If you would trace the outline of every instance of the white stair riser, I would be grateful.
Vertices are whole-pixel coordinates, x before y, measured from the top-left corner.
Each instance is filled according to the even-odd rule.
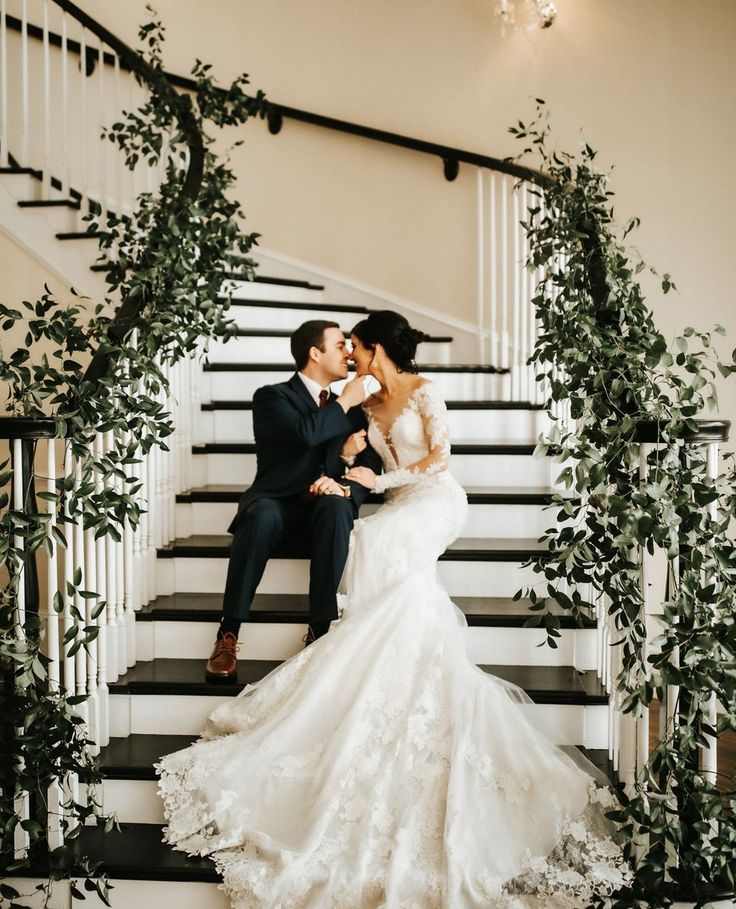
[[[536,443],[539,436],[548,426],[548,420],[543,411],[518,410],[449,410],[448,415],[451,439],[460,441]],[[249,442],[254,439],[252,410],[216,410],[202,412],[199,417],[199,440],[203,442]]]
[[[211,363],[230,362],[265,363],[279,363],[291,361],[290,341],[289,337],[269,337],[233,337],[226,342],[218,341],[211,341],[207,358]],[[450,363],[450,342],[424,342],[419,348],[419,356],[422,361],[434,363]]]
[[[554,525],[556,511],[540,505],[498,504],[474,504],[469,508],[467,521],[461,536],[471,538],[503,539],[538,538],[545,529]],[[225,534],[238,506],[232,502],[220,503],[196,502],[191,504],[176,504],[176,537],[186,537],[194,533],[203,534]],[[368,504],[361,508],[360,515],[364,518],[381,507],[377,504]]]
[[[452,458],[450,468],[454,477],[464,486],[497,487],[509,488],[521,486],[546,490],[550,488],[560,471],[560,467],[549,458],[536,458],[532,455],[510,454],[454,454]],[[215,484],[228,484],[246,486],[252,483],[256,472],[256,454],[225,454],[209,452],[195,455],[192,459],[192,474],[190,481],[193,487]]]
[[[109,904],[115,909],[203,909],[230,909],[230,901],[216,883],[190,881],[119,879],[110,878]],[[71,896],[69,881],[55,881],[52,886],[50,902],[46,903],[43,892],[33,892],[36,885],[48,883],[46,879],[30,878],[6,878],[3,882],[15,887],[22,894],[33,894],[18,901],[31,909],[77,909],[82,906],[86,909],[106,909],[106,905],[96,894],[84,891],[86,900],[82,903]]]
[[[243,371],[203,372],[201,396],[203,400],[250,400],[257,389],[262,386],[286,381],[293,375],[293,371],[267,371],[263,370]],[[428,371],[425,376],[433,381],[439,392],[445,398],[451,400],[502,400],[507,398],[505,376],[484,373],[458,372],[434,372]],[[332,387],[337,393],[341,389],[342,383],[337,381]]]
[[[337,323],[343,331],[350,331],[362,318],[360,313],[326,310],[322,309],[280,308],[274,302],[274,306],[261,306],[233,305],[227,310],[227,314],[239,327],[247,329],[267,330],[272,329],[293,331],[306,321],[315,320],[324,320]],[[298,302],[308,302],[316,304],[319,300],[309,301],[295,301]]]
[[[165,734],[196,735],[203,731],[208,715],[225,699],[221,696],[192,696],[157,694],[112,694],[111,699],[110,736],[127,736],[131,734]],[[607,705],[592,705],[532,704],[521,707],[535,725],[560,744],[573,744],[590,748],[607,748]]]
[[[540,581],[539,575],[534,574],[531,567],[522,568],[518,562],[442,561],[439,565],[439,577],[450,596],[481,596],[512,597],[521,588]],[[222,558],[179,558],[157,559],[157,593],[162,596],[178,592],[203,593],[218,593],[224,590],[228,559]],[[270,559],[258,590],[262,593],[304,593],[308,588],[308,561],[295,559]]]
[[[324,303],[324,295],[323,291],[294,286],[252,281],[238,281],[227,279],[222,286],[222,294],[231,295],[233,300],[263,300],[274,301],[275,307],[278,302],[299,303]],[[278,312],[298,312],[301,310],[278,309]],[[271,325],[270,327],[282,328],[282,325]],[[248,307],[249,311],[259,307]],[[321,316],[321,318],[331,318],[328,316]],[[237,310],[243,307],[232,307]]]
[[[469,627],[464,632],[468,657],[475,663],[493,665],[554,666],[571,665],[581,670],[595,668],[596,633],[594,629],[562,629],[557,648],[544,647],[545,635],[539,628]],[[177,621],[136,622],[138,660],[148,661],[155,658],[207,659],[212,649],[216,628],[216,619],[211,622]],[[253,622],[241,630],[239,659],[284,660],[301,650],[306,629],[305,624]]]
[[[113,909],[140,909],[154,906],[158,909],[229,909],[231,904],[223,891],[214,883],[186,881],[118,879],[110,878],[112,888],[108,898]],[[81,903],[71,898],[68,881],[58,881],[53,884],[51,900],[49,904],[44,903],[43,894],[38,893],[21,901],[32,909],[77,909]],[[24,878],[7,878],[5,882],[13,886],[22,893],[31,892],[37,884],[46,884],[46,879]],[[85,893],[84,909],[104,909],[105,905],[96,895]],[[734,909],[736,903],[730,899],[706,904],[705,909]],[[672,909],[694,909],[694,904],[677,902],[672,904]]]

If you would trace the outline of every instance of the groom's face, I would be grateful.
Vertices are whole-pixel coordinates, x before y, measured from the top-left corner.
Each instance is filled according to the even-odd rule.
[[[346,378],[348,374],[348,366],[350,355],[343,332],[337,328],[327,328],[324,332],[322,345],[324,350],[320,351],[319,366],[326,381],[331,382]]]

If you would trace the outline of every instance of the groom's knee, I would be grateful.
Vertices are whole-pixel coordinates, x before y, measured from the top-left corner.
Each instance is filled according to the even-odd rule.
[[[314,503],[314,524],[328,524],[334,527],[343,527],[349,530],[353,525],[355,519],[353,504],[350,499],[338,496],[324,495]]]
[[[254,535],[259,538],[279,538],[283,532],[283,515],[278,503],[271,499],[264,498],[257,500],[247,507],[240,517],[236,531],[248,535]]]

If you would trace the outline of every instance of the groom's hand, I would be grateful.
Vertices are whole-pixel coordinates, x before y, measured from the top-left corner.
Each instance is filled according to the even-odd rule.
[[[342,486],[335,480],[328,476],[322,476],[311,485],[308,490],[309,493],[316,496],[329,495],[334,495],[342,497],[347,497],[350,488],[346,494],[346,488]]]
[[[342,391],[337,399],[337,403],[341,406],[346,413],[353,407],[363,403],[367,396],[364,381],[365,377],[357,376],[345,384]]]
[[[346,459],[353,459],[367,447],[366,434],[366,429],[361,429],[348,437],[344,443],[340,453],[340,457]]]

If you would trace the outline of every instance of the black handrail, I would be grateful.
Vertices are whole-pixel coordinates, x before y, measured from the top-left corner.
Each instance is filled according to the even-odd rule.
[[[440,158],[443,162],[445,177],[451,181],[457,177],[460,163],[464,163],[499,172],[543,186],[549,181],[543,172],[516,163],[508,159],[502,159],[354,123],[276,103],[269,101],[267,117],[269,131],[274,135],[280,132],[284,119],[289,119],[395,146]],[[197,90],[197,84],[194,79],[165,71],[165,76],[171,86],[193,92]],[[90,74],[99,60],[99,50],[86,47],[86,71]],[[38,39],[43,39],[43,29],[29,23],[26,30],[29,36]],[[8,27],[17,31],[21,31],[21,21],[9,15],[6,19]],[[77,42],[67,41],[68,50],[81,56],[81,45]],[[54,46],[61,47],[61,37],[49,30],[49,41]],[[120,67],[127,71],[139,71],[120,55]],[[114,66],[114,55],[102,53],[104,65]],[[65,6],[65,0],[55,0],[61,6]]]

